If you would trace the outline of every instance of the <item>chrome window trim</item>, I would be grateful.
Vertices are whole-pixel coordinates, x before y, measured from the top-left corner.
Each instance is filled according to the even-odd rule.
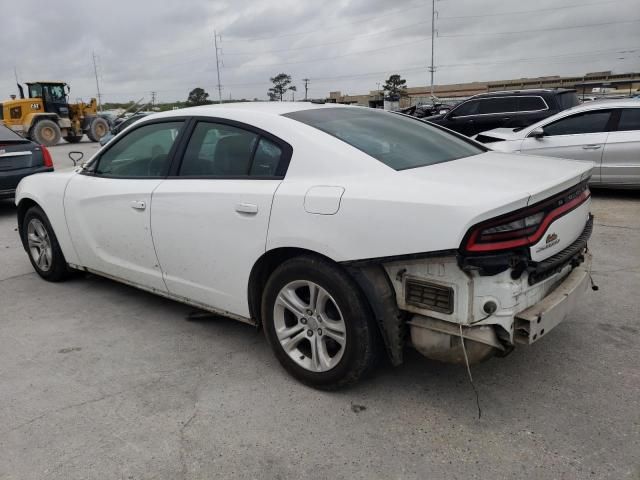
[[[541,112],[550,110],[548,104],[544,98],[538,95],[518,95],[516,96],[509,96],[487,97],[478,98],[474,99],[470,99],[464,102],[459,106],[461,106],[468,102],[475,101],[479,101],[495,99],[504,98],[540,98],[546,107],[542,109],[532,110],[510,111],[491,113],[479,114],[465,115],[453,116],[449,118],[457,118],[478,117],[492,115],[512,114],[525,113],[534,113]],[[456,111],[454,109],[452,112]]]

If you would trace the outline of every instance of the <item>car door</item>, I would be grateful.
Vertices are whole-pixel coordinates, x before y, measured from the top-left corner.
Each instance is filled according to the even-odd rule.
[[[170,119],[146,124],[135,128],[109,146],[80,173],[72,178],[67,187],[64,199],[65,214],[73,244],[83,266],[100,273],[149,289],[167,292],[151,238],[150,210],[152,193],[166,176],[177,139],[185,121]]]
[[[502,127],[508,124],[517,113],[517,102],[516,97],[508,96],[500,97],[484,98],[480,100],[478,115],[474,118],[474,122],[471,135],[477,133]]]
[[[192,302],[248,318],[247,290],[250,272],[257,259],[265,252],[267,233],[273,197],[283,178],[291,153],[291,146],[266,133],[245,125],[221,120],[215,121],[201,119],[194,123],[180,162],[173,167],[172,175],[160,184],[153,194],[151,222],[155,247],[169,292]]]
[[[480,101],[478,100],[468,100],[455,108],[445,115],[444,121],[440,123],[443,126],[450,129],[465,135],[473,135],[475,131],[475,127],[474,125],[477,114]]]
[[[596,166],[593,173],[592,183],[600,183],[600,164],[612,117],[612,111],[608,109],[597,109],[572,114],[546,124],[541,127],[544,133],[543,137],[535,137],[532,132],[522,141],[521,152],[524,153],[593,162]]]
[[[619,120],[615,129],[609,133],[604,150],[600,170],[602,183],[614,185],[640,185],[640,106],[631,108],[624,108],[618,111]]]

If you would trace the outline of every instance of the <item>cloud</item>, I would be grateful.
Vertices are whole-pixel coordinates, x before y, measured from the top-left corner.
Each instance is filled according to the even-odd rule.
[[[302,2],[298,0],[193,0],[186,2],[113,0],[104,6],[80,0],[60,0],[46,7],[38,0],[24,0],[18,4],[3,5],[3,18],[11,18],[0,30],[0,99],[16,91],[13,70],[16,66],[21,80],[60,79],[72,84],[71,98],[95,96],[92,51],[97,55],[102,90],[106,101],[124,101],[150,95],[151,90],[158,92],[159,101],[185,99],[190,90],[199,85],[216,97],[215,52],[213,46],[213,29],[221,33],[222,81],[224,98],[266,98],[270,77],[280,72],[290,73],[302,92],[302,78],[311,78],[309,96],[322,98],[335,89],[350,94],[369,92],[390,73],[401,73],[412,87],[427,84],[430,58],[431,2],[420,0],[336,0],[329,2]],[[600,1],[548,0],[526,3],[503,0],[486,0],[480,4],[473,0],[437,1],[436,83],[457,83],[549,75],[577,75],[600,70],[630,71],[638,68],[640,51],[621,54],[616,52],[638,47],[638,23],[612,23],[638,19],[635,0]]]

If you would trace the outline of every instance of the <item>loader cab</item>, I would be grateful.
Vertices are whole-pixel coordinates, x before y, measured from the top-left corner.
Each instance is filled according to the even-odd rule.
[[[61,118],[69,118],[68,89],[68,85],[63,82],[34,82],[32,83],[27,83],[28,88],[29,98],[38,98],[42,100],[44,112],[57,114]]]

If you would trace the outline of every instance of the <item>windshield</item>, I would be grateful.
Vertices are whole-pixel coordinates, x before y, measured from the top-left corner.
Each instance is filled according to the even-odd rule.
[[[22,137],[3,125],[0,124],[0,144],[7,142],[23,142],[27,143],[29,141]]]
[[[285,114],[285,116],[316,128],[345,142],[396,170],[401,170],[431,165],[483,153],[484,149],[470,141],[414,118],[369,109],[353,108],[327,108],[306,110]]]

